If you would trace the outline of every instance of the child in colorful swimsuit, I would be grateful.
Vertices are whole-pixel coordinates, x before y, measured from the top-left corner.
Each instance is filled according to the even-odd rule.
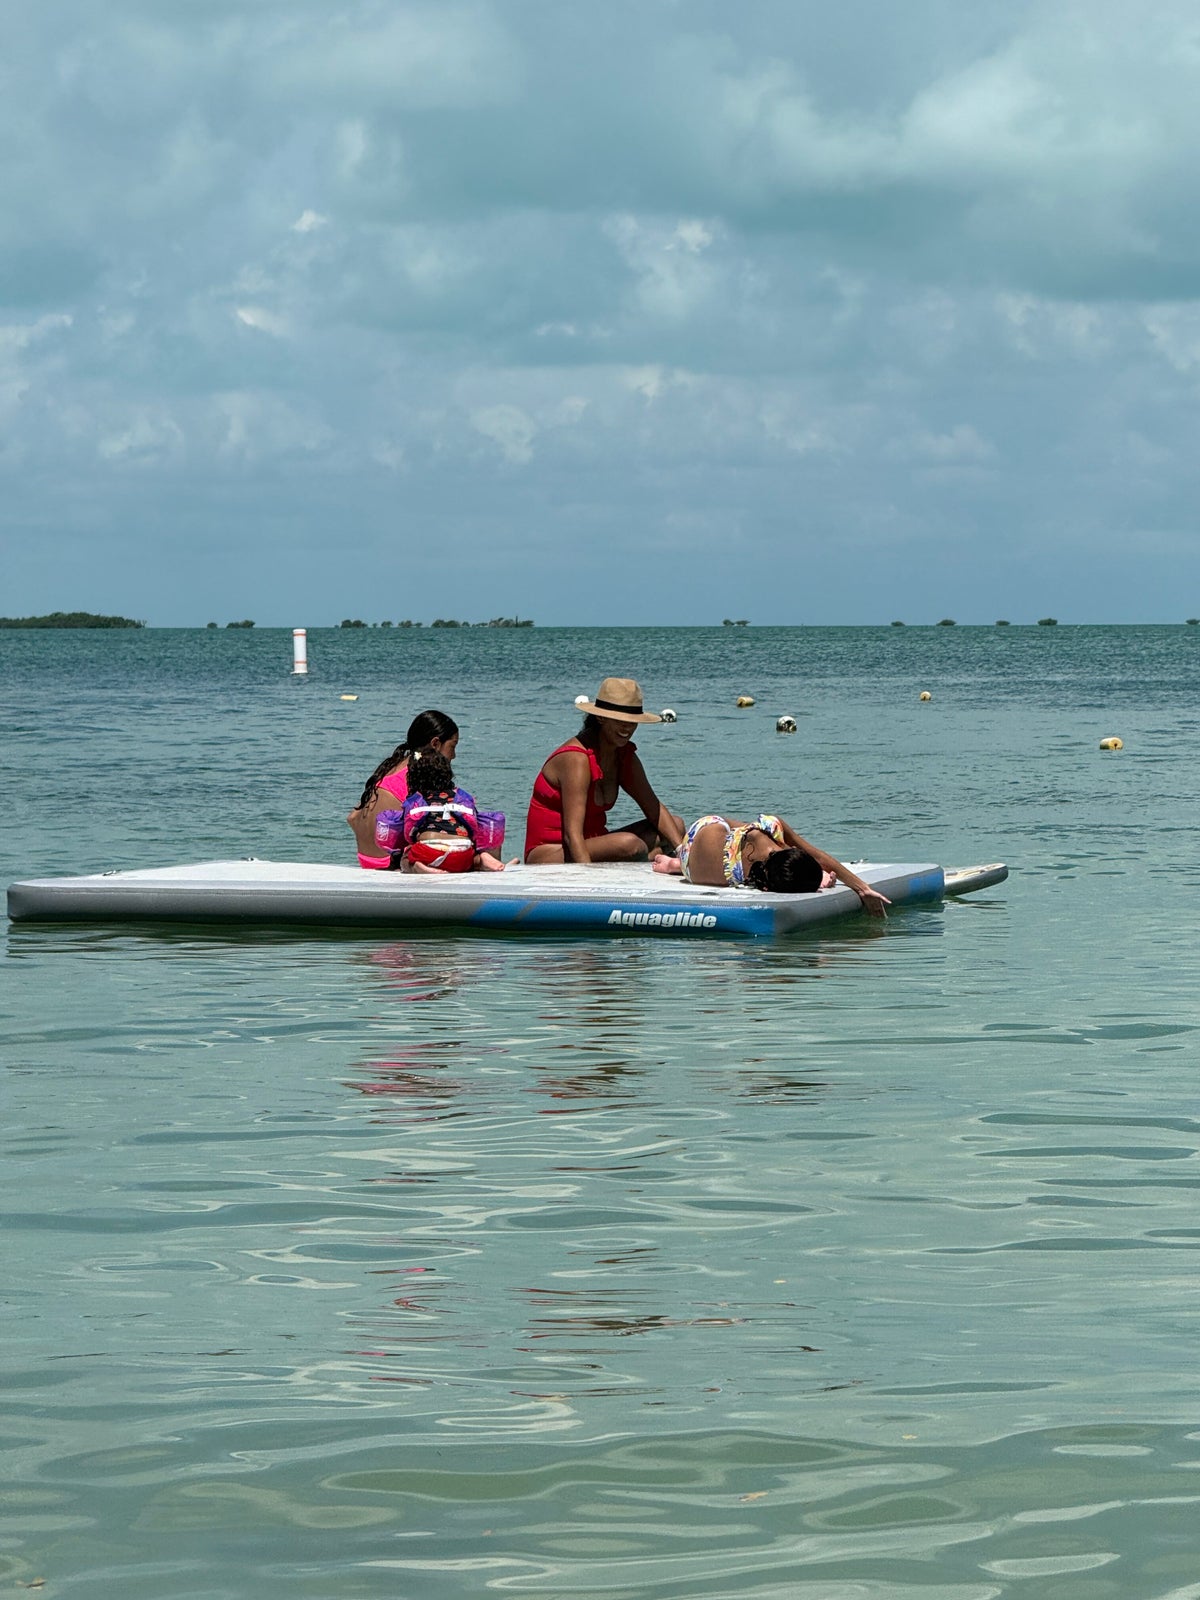
[[[480,848],[486,841],[483,833],[497,813],[480,813],[472,795],[456,786],[450,765],[442,755],[428,750],[413,752],[408,761],[408,795],[401,810],[382,810],[376,821],[376,842],[388,850],[391,862],[406,872],[429,873],[463,872],[473,870],[503,871],[504,864]]]
[[[768,892],[807,893],[830,887],[838,880],[854,890],[866,912],[883,916],[890,901],[830,855],[803,839],[781,817],[763,813],[752,822],[738,822],[713,814],[700,818],[688,829],[675,857],[664,857],[654,863],[655,871],[680,873],[690,882],[711,886],[750,887]]]

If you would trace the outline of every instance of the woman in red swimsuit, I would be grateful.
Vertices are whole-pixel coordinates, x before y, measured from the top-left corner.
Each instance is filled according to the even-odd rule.
[[[635,725],[662,721],[658,715],[643,711],[641,689],[633,679],[607,678],[602,682],[594,702],[579,702],[586,715],[578,737],[559,747],[548,758],[536,780],[528,812],[524,857],[527,864],[587,863],[641,860],[664,849],[673,850],[684,840],[684,822],[665,807],[651,787],[631,738]],[[607,815],[622,789],[640,807],[646,820],[615,832],[607,830]]]

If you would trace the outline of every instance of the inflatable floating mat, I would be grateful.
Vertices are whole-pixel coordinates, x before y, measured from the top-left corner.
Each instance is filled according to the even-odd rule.
[[[690,937],[700,934],[777,935],[861,910],[856,894],[842,886],[808,895],[782,895],[692,886],[678,877],[655,873],[647,864],[511,867],[502,874],[481,872],[443,877],[250,859],[30,880],[10,885],[7,912],[14,921],[155,922],[398,928],[408,925],[439,925],[497,931],[605,931]],[[1001,865],[946,872],[938,865],[855,863],[855,872],[897,904],[937,901],[944,895],[967,893],[1005,879],[1008,869]]]

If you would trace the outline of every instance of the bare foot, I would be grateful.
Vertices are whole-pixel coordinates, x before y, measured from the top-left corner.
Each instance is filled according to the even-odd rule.
[[[655,872],[671,875],[682,875],[682,866],[677,857],[663,854],[656,857],[652,863],[652,867]]]
[[[475,859],[474,870],[484,870],[494,872],[503,872],[507,866],[511,867],[519,864],[519,858],[514,858],[506,863],[487,853],[478,853]]]

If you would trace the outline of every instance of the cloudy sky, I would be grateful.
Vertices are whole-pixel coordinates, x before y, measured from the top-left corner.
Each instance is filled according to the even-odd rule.
[[[1200,16],[1191,0],[992,0],[986,7],[957,0],[603,0],[59,0],[11,12],[0,68],[0,615],[84,608],[181,626],[253,616],[261,625],[520,613],[548,623],[808,622],[1177,620],[1200,613],[1200,204]]]

